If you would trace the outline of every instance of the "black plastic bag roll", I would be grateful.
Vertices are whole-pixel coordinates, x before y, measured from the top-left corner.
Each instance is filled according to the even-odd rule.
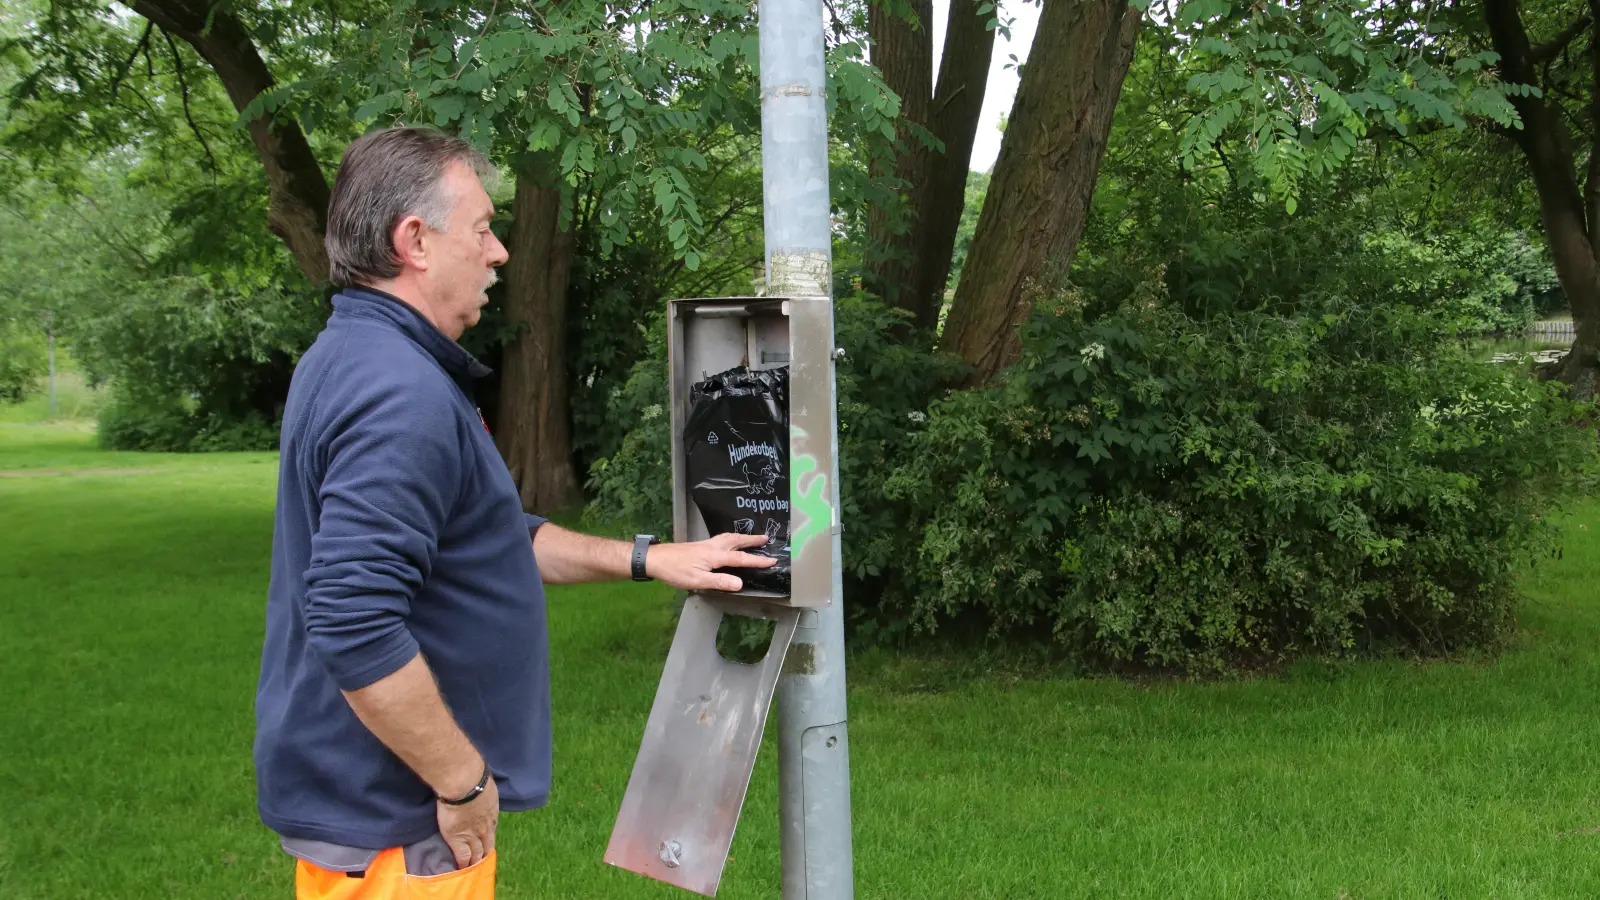
[[[788,368],[752,370],[738,366],[692,385],[684,436],[686,472],[692,498],[712,536],[729,532],[767,535],[769,543],[750,552],[778,559],[777,565],[766,569],[732,568],[717,570],[741,577],[745,588],[785,594],[790,593],[790,548]]]

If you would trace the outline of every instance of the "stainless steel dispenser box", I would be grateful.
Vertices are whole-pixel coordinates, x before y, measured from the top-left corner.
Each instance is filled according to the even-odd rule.
[[[689,493],[683,439],[691,385],[741,364],[754,369],[789,366],[791,595],[751,591],[690,593],[687,598],[605,858],[606,862],[709,896],[716,894],[784,660],[800,614],[830,604],[839,519],[837,485],[828,483],[836,446],[834,346],[831,302],[825,296],[673,300],[668,315],[674,519],[674,541],[697,541],[711,536]],[[775,634],[764,658],[754,665],[728,661],[716,651],[716,634],[725,614],[773,620]]]
[[[713,300],[676,300],[670,304],[668,328],[675,541],[696,541],[710,536],[690,496],[685,470],[683,432],[691,386],[711,375],[742,365],[754,368],[790,367],[790,451],[789,468],[793,589],[788,599],[763,594],[764,598],[805,609],[830,605],[833,541],[829,538],[839,525],[835,486],[826,484],[834,450],[834,353],[831,305],[826,298],[738,298]]]

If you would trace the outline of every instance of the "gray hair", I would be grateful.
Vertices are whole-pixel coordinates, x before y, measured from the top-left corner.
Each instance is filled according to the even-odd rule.
[[[393,246],[393,230],[402,219],[415,214],[435,231],[445,231],[455,202],[440,186],[448,167],[456,162],[466,164],[488,185],[496,172],[486,158],[466,141],[428,128],[390,128],[370,132],[352,143],[345,153],[334,182],[325,231],[325,245],[329,259],[331,283],[338,288],[390,278],[402,271]]]

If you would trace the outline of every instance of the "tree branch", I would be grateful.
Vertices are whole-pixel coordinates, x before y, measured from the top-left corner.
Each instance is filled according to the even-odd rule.
[[[134,50],[114,75],[111,84],[111,95],[112,101],[116,99],[123,79],[131,68],[141,51],[148,53],[148,42],[154,23],[148,20],[146,27],[140,39],[136,44]]]
[[[844,24],[832,0],[824,0],[824,4],[831,20],[831,26],[833,30],[833,36],[836,42],[842,39],[848,30]]]
[[[1240,186],[1237,176],[1223,147],[1222,140],[1214,142],[1213,147],[1217,152],[1223,167],[1226,171],[1229,177],[1230,185],[1235,192],[1239,192]]]
[[[152,260],[140,249],[138,243],[128,238],[114,223],[114,217],[107,215],[98,202],[90,194],[85,193],[77,195],[96,210],[97,215],[96,219],[90,219],[74,204],[68,203],[63,206],[93,231],[98,231],[102,227],[116,240],[107,242],[119,248],[147,271],[153,266]]]
[[[186,79],[181,56],[170,33],[163,29],[163,36],[175,63],[175,73],[181,92],[182,107],[185,119],[204,152],[214,181],[218,170],[217,161],[193,116],[190,104],[190,94]]]
[[[1529,58],[1532,50],[1521,16],[1517,0],[1484,0],[1484,14],[1493,48],[1499,54],[1502,76],[1508,81],[1525,84],[1536,84],[1537,73]],[[1513,97],[1513,104],[1525,103],[1529,98]]]
[[[489,12],[485,19],[483,26],[478,33],[477,38],[481,40],[491,25],[498,8],[498,4],[499,0],[495,0],[492,4]],[[461,61],[461,65],[451,77],[451,80],[458,80],[470,63],[470,59]]]
[[[1528,50],[1528,60],[1530,64],[1537,65],[1553,59],[1566,49],[1568,45],[1590,27],[1593,21],[1592,15],[1585,15],[1572,23],[1554,39],[1546,43],[1533,46]]]

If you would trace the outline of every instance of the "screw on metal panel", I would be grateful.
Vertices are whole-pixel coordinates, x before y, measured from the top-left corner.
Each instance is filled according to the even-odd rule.
[[[836,747],[839,739],[835,736],[833,736],[828,738],[826,742],[826,746],[828,749],[832,749]]]
[[[669,868],[677,868],[681,863],[682,847],[678,841],[662,841],[659,847],[659,858]]]

